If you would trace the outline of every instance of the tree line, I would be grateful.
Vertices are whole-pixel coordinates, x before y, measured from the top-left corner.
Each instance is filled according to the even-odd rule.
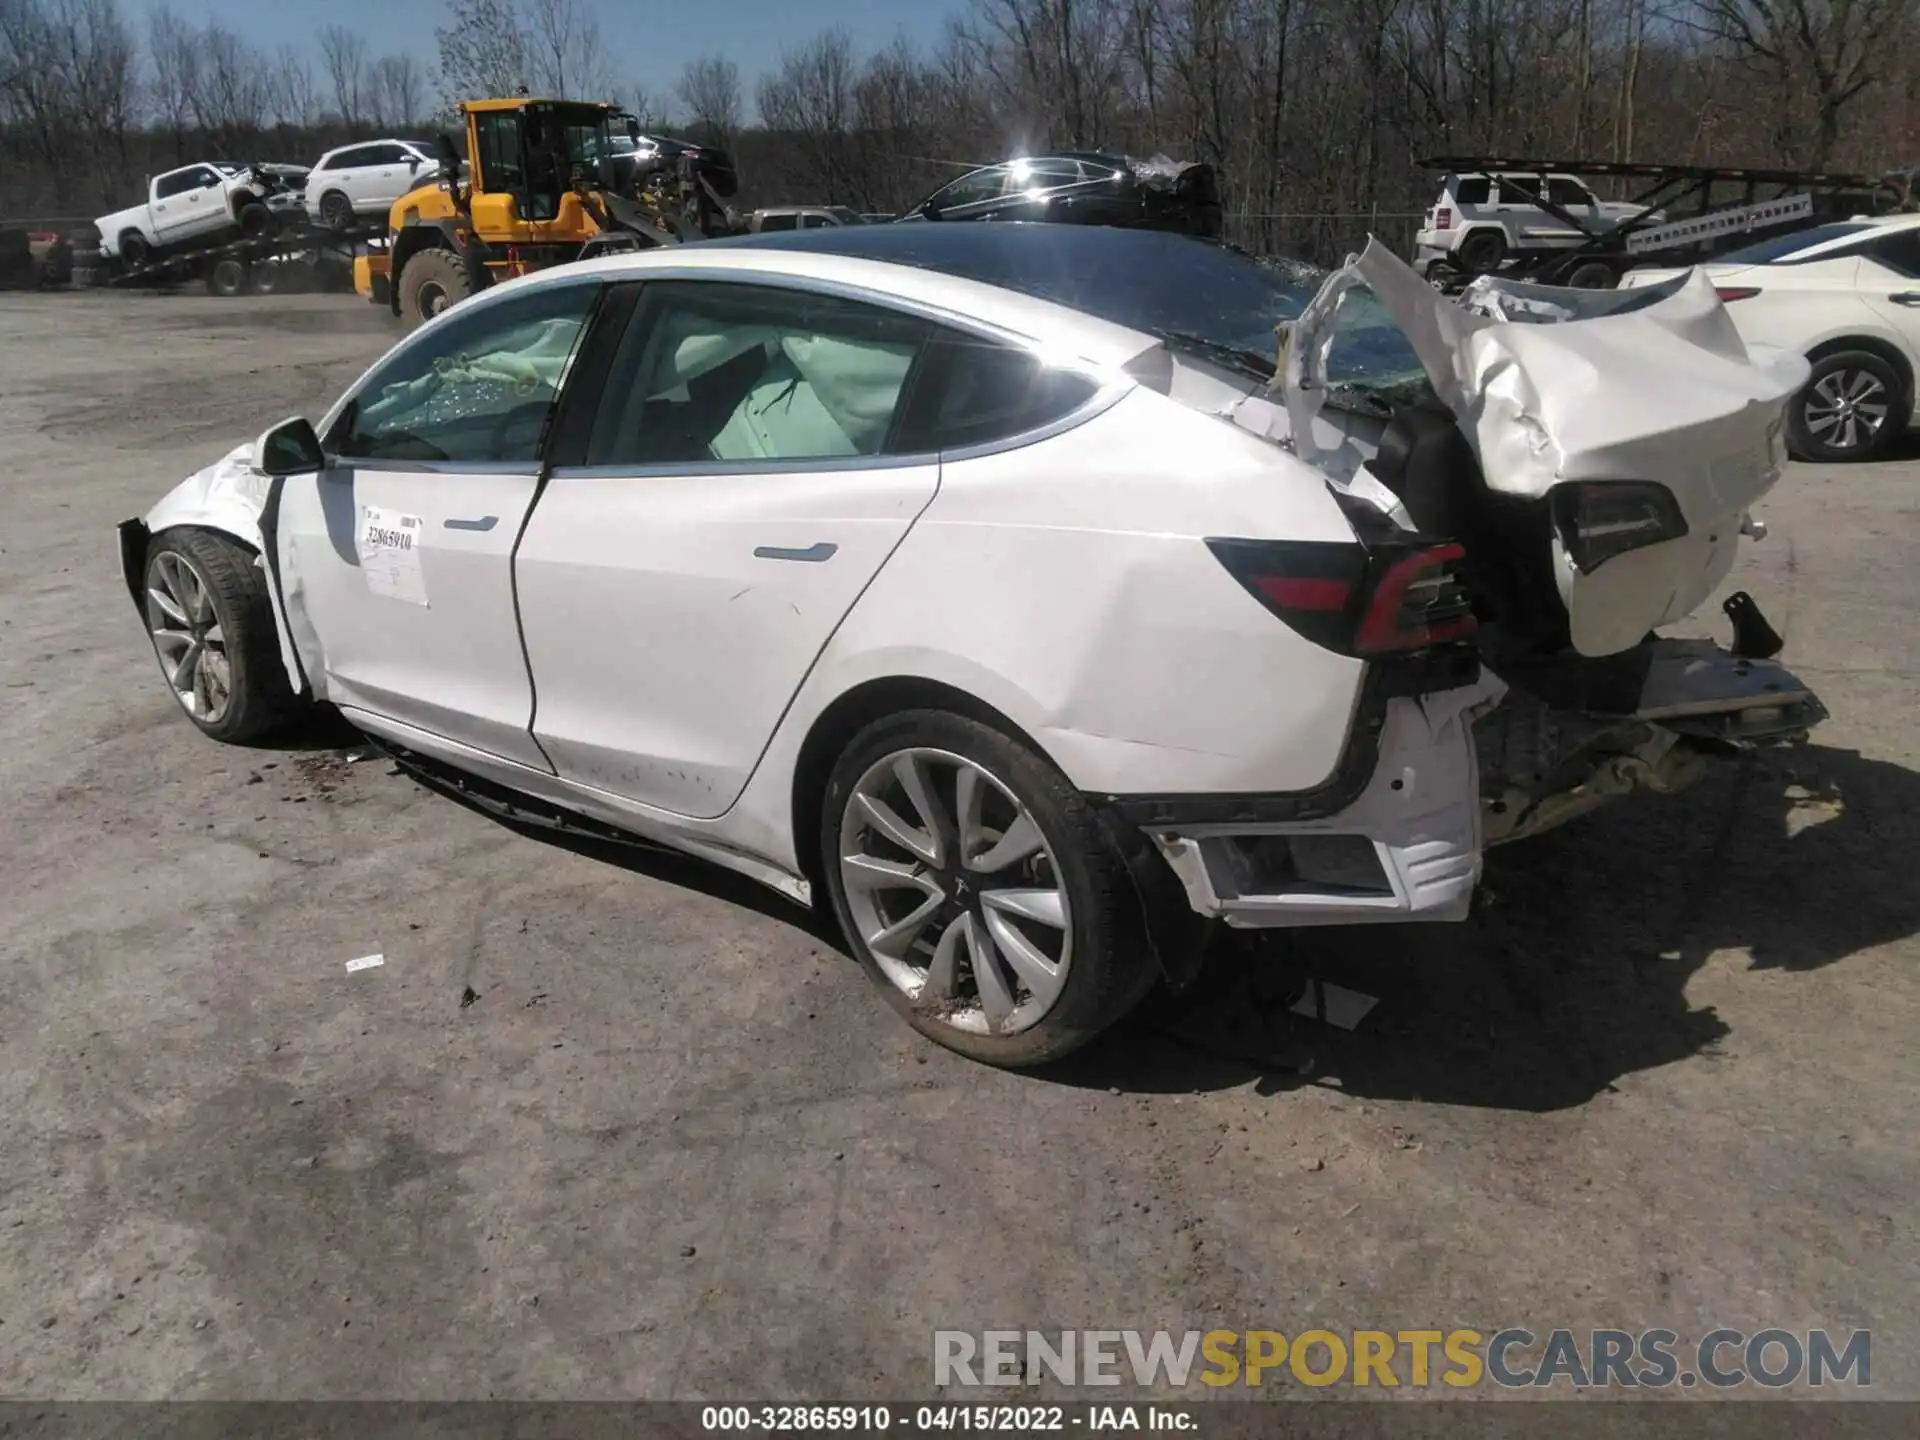
[[[734,151],[747,204],[821,202],[894,213],[969,165],[1048,148],[1104,148],[1209,162],[1220,170],[1230,233],[1243,243],[1329,260],[1373,229],[1401,240],[1437,189],[1418,159],[1446,153],[1883,171],[1920,164],[1920,0],[966,0],[931,47],[899,41],[865,53],[845,31],[827,30],[787,51],[767,73],[748,78],[722,53],[697,57],[658,95],[614,72],[594,14],[579,0],[446,0],[430,64],[406,54],[373,56],[361,38],[337,25],[270,55],[219,23],[193,27],[163,6],[139,28],[118,0],[0,0],[0,215],[78,214],[129,201],[148,172],[200,157],[310,161],[328,144],[433,125],[459,98],[518,90],[620,101],[655,129],[689,134]]]

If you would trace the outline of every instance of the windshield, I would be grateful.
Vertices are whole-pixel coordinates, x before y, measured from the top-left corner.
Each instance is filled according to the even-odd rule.
[[[1781,260],[1818,245],[1850,236],[1874,228],[1869,222],[1841,222],[1808,229],[1762,241],[1715,257],[1710,263],[1718,265],[1739,264],[1761,264]]]
[[[1259,260],[1218,244],[1169,232],[1096,226],[1009,223],[988,225],[867,225],[835,227],[717,242],[822,250],[926,268],[999,286],[1073,308],[1128,328],[1169,339],[1186,353],[1207,356],[1240,370],[1270,376],[1277,363],[1277,324],[1296,319],[1326,279],[1327,272],[1289,259]],[[1426,393],[1426,374],[1404,336],[1367,291],[1354,290],[1340,309],[1326,378],[1334,385],[1399,402]]]

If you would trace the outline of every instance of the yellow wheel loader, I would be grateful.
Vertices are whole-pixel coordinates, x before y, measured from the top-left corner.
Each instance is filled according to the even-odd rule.
[[[636,119],[609,104],[524,98],[474,100],[461,105],[466,140],[464,158],[450,135],[441,135],[439,174],[394,202],[384,246],[355,259],[355,287],[363,297],[411,320],[425,320],[490,284],[543,268],[604,254],[730,233],[739,223],[724,199],[738,187],[731,163],[718,151],[644,141]]]

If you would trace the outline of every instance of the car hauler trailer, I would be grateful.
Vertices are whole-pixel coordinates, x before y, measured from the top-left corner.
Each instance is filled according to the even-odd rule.
[[[1419,160],[1420,167],[1445,174],[1441,201],[1428,211],[1416,244],[1415,267],[1440,290],[1456,291],[1480,273],[1495,273],[1550,284],[1609,289],[1628,270],[1642,264],[1693,265],[1758,239],[1849,216],[1882,214],[1913,207],[1913,173],[1875,177],[1827,172],[1479,156],[1438,156]],[[1551,178],[1568,176],[1640,183],[1624,204],[1605,207],[1564,205],[1556,201]],[[1491,180],[1505,190],[1530,180],[1519,203],[1480,208],[1448,203],[1462,179]],[[1497,243],[1470,243],[1479,231],[1498,231]],[[1530,226],[1510,217],[1526,211],[1541,223]]]

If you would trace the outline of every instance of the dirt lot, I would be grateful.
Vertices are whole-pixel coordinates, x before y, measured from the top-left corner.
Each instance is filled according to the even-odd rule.
[[[113,525],[271,419],[320,410],[392,337],[384,314],[337,296],[240,301],[89,294],[0,297],[0,1277],[0,1394],[41,1396],[900,1398],[927,1392],[935,1327],[1454,1327],[1873,1328],[1874,1393],[1920,1398],[1920,1251],[1912,1244],[1920,1104],[1920,817],[1920,461],[1791,474],[1737,580],[1756,591],[1834,716],[1792,764],[1722,776],[1683,798],[1641,801],[1493,859],[1487,901],[1466,926],[1301,936],[1212,968],[1201,987],[1059,1073],[1019,1078],[962,1062],[906,1031],[806,918],[700,865],[618,860],[512,832],[340,747],[247,752],[205,742],[175,711],[118,577]],[[1382,997],[1353,1034],[1285,1011],[1302,974]],[[348,975],[343,962],[376,951],[385,966]]]

